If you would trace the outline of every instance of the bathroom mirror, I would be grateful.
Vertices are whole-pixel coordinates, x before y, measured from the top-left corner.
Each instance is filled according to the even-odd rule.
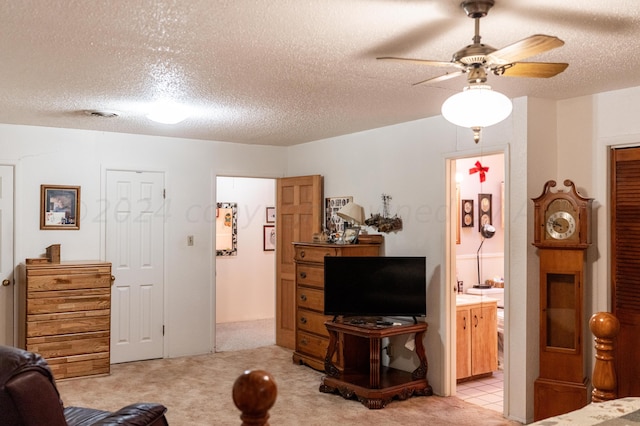
[[[231,202],[218,202],[216,210],[216,256],[235,256],[237,253],[237,203]]]

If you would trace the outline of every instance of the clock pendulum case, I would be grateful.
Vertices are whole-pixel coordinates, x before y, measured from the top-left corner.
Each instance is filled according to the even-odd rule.
[[[542,195],[534,199],[534,244],[538,249],[540,265],[540,323],[539,376],[534,385],[534,421],[539,420],[581,408],[589,403],[588,382],[584,363],[583,313],[584,275],[586,251],[591,243],[590,230],[592,199],[583,197],[577,193],[574,183],[570,180],[563,181],[567,190],[550,191],[557,183],[551,180],[545,183]]]

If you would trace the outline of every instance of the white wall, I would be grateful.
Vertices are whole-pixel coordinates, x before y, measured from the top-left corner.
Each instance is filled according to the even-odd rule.
[[[587,262],[585,294],[585,322],[594,313],[601,311],[611,311],[610,235],[609,192],[610,161],[609,150],[615,147],[640,146],[640,122],[637,118],[637,112],[640,108],[640,87],[608,92],[558,102],[558,131],[560,142],[558,148],[558,176],[562,179],[568,178],[574,180],[581,195],[593,198],[592,246],[587,253]],[[594,350],[589,344],[587,358],[590,363],[588,371],[592,371]],[[585,324],[585,334],[590,332]]]
[[[62,260],[104,259],[104,231],[101,204],[104,194],[104,172],[106,168],[164,171],[167,192],[165,234],[165,303],[166,335],[165,356],[172,357],[213,351],[215,314],[214,309],[214,225],[211,207],[215,206],[215,175],[231,175],[277,177],[284,175],[286,156],[285,148],[232,144],[228,143],[39,127],[0,125],[0,163],[16,165],[16,234],[15,257],[17,264],[27,258],[39,256],[49,244],[60,243]],[[42,184],[81,185],[81,229],[77,231],[40,231],[39,226],[40,186]],[[187,235],[195,236],[195,246],[187,246]]]
[[[238,235],[237,256],[216,256],[216,323],[275,318],[275,251],[263,251],[263,227],[266,223],[266,207],[275,207],[275,180],[271,179],[232,177],[217,177],[217,202],[236,202],[238,207],[237,218],[237,231]]]
[[[513,205],[506,207],[507,222],[516,226],[505,233],[505,251],[511,250],[510,256],[519,261],[513,269],[521,277],[525,276],[527,245],[527,205],[526,172],[527,114],[528,104],[526,98],[514,101],[514,114],[503,123],[483,130],[482,140],[476,146],[469,129],[460,129],[436,117],[290,147],[288,175],[317,173],[325,176],[325,196],[353,195],[355,201],[365,207],[366,214],[381,212],[380,195],[384,193],[391,195],[391,214],[397,213],[403,218],[404,230],[385,235],[385,255],[425,255],[427,259],[428,286],[427,291],[427,321],[429,326],[425,342],[429,364],[428,378],[436,393],[441,394],[448,392],[447,373],[447,349],[452,337],[447,333],[448,321],[447,305],[452,303],[450,290],[455,284],[446,280],[446,221],[448,217],[445,182],[445,159],[495,152],[506,152],[510,161],[505,171],[510,185],[504,188]],[[513,400],[510,417],[526,419],[527,384],[523,377],[521,382],[513,384],[511,391],[523,397]],[[526,355],[528,335],[539,330],[529,330],[525,321],[513,333],[512,344],[522,346]],[[510,368],[525,373],[525,357],[512,359]],[[344,158],[354,159],[347,167],[343,161],[334,161],[336,151]],[[516,292],[528,284],[520,278],[514,288]],[[522,301],[516,295],[516,303],[526,305],[526,292],[522,292]],[[511,282],[508,275],[510,271],[505,271],[505,280]],[[520,215],[515,218],[510,218],[514,211]]]

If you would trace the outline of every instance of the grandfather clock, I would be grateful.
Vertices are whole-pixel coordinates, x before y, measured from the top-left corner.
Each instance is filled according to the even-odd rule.
[[[590,227],[592,199],[583,197],[577,193],[574,183],[570,180],[563,181],[567,190],[552,191],[557,182],[551,180],[545,184],[542,195],[534,199],[534,244],[538,249],[540,261],[540,331],[539,377],[534,384],[534,417],[535,421],[581,408],[589,403],[588,379],[585,373],[583,327],[583,306],[585,254],[591,243]]]

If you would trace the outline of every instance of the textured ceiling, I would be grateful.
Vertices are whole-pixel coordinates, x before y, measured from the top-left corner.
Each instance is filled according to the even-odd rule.
[[[446,69],[411,63],[376,61],[376,56],[399,56],[448,61],[454,52],[472,42],[474,23],[459,6],[460,0],[97,0],[0,0],[0,122],[285,146],[438,115],[443,101],[466,85],[464,77],[429,85],[411,86],[416,82],[445,73]],[[495,0],[495,6],[479,24],[483,43],[499,48],[534,34],[554,35],[565,41],[564,46],[527,60],[570,63],[566,71],[548,80],[490,76],[488,83],[511,98],[526,96],[561,99],[640,85],[640,11],[638,0]],[[178,125],[161,125],[144,118],[152,101],[164,98],[184,103],[193,111],[190,118]],[[84,110],[117,111],[115,119],[87,115]]]

